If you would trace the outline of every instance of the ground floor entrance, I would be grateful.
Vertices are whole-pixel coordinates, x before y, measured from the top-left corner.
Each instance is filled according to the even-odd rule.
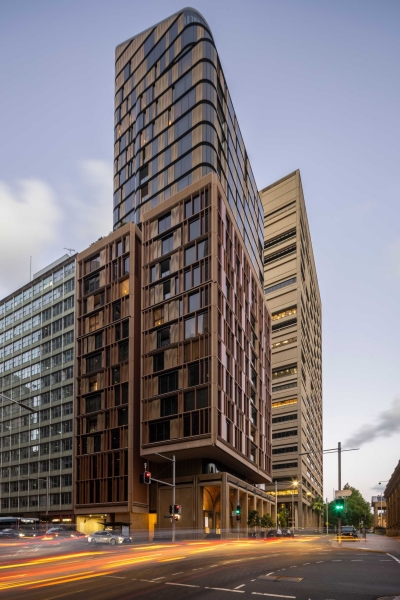
[[[261,489],[226,473],[213,473],[211,474],[177,478],[175,504],[179,506],[179,513],[175,522],[176,539],[190,539],[247,537],[254,532],[254,527],[248,527],[247,523],[251,511],[257,511],[259,518],[268,513],[273,517],[274,499]],[[157,494],[157,519],[154,530],[156,539],[171,539],[172,519],[169,509],[172,504],[172,490],[169,486],[158,485]]]

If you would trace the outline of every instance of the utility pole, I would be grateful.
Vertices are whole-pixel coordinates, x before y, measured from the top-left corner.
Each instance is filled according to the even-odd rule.
[[[176,464],[175,455],[173,455],[172,458],[172,499],[173,509],[172,530],[172,543],[176,542],[175,541],[175,508],[176,494],[175,473],[175,468]]]
[[[341,442],[338,442],[338,490],[341,490]],[[338,539],[340,545],[341,543],[341,512],[339,512],[338,523]]]
[[[329,506],[328,502],[328,498],[326,498],[326,533],[328,536],[329,530],[329,521],[328,510]]]
[[[275,479],[275,527],[278,528],[277,510],[278,497],[277,494],[277,482]]]
[[[166,456],[159,453],[154,453],[159,456],[171,462],[172,462],[172,484],[167,482],[156,479],[150,476],[150,482],[153,481],[172,487],[172,542],[175,542],[175,513],[176,491],[176,474],[175,470],[176,466],[176,462],[175,455],[172,456],[172,459]],[[145,471],[147,466],[145,463]]]

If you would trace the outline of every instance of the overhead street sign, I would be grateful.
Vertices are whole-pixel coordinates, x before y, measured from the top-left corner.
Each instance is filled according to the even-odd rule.
[[[347,490],[336,490],[335,493],[335,498],[337,498],[348,497],[352,495],[352,490],[345,489]]]

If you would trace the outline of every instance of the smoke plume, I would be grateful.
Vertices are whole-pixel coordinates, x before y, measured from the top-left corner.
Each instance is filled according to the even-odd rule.
[[[367,424],[363,426],[346,441],[345,446],[354,446],[358,447],[375,439],[383,436],[388,437],[400,432],[400,397],[396,397],[391,404],[390,408],[378,414],[373,424]]]

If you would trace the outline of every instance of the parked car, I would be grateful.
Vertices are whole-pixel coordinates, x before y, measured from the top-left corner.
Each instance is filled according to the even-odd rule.
[[[282,531],[282,537],[294,537],[294,532],[289,528],[283,528]]]
[[[74,539],[85,538],[86,535],[74,529],[67,528],[63,527],[53,527],[46,531],[46,533],[42,539],[46,541],[46,540],[50,540],[59,538],[70,539]]]
[[[347,537],[358,538],[358,534],[356,528],[353,526],[342,526],[341,529],[341,536],[343,537]]]
[[[11,539],[16,539],[21,537],[18,531],[14,529],[5,529],[0,531],[0,539],[6,539],[4,538]]]
[[[88,536],[88,542],[93,544],[102,543],[107,543],[111,545],[121,544],[126,543],[125,538],[122,534],[110,531],[98,531]]]
[[[272,529],[268,531],[266,535],[267,538],[274,537],[282,537],[282,530],[280,529]]]

